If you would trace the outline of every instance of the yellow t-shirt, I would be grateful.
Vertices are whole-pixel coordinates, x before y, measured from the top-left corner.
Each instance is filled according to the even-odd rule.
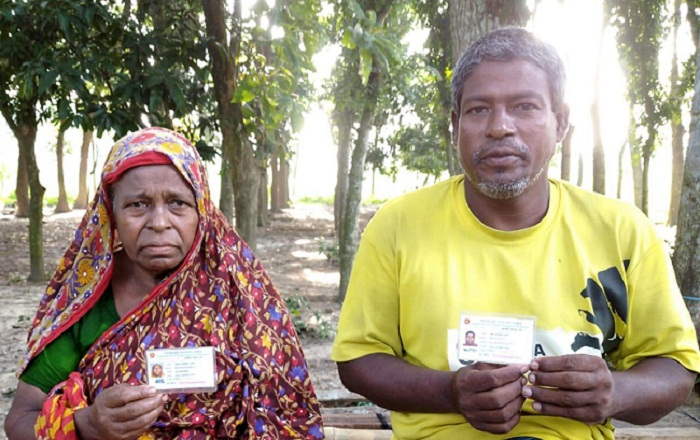
[[[462,312],[536,316],[534,356],[582,353],[606,356],[619,370],[628,369],[646,356],[671,357],[690,370],[700,371],[700,358],[694,327],[675,281],[668,254],[647,218],[637,209],[621,201],[591,193],[563,182],[551,180],[549,211],[539,224],[523,230],[504,232],[487,227],[474,216],[465,202],[463,177],[457,177],[387,202],[377,213],[364,232],[355,262],[332,353],[333,361],[347,361],[373,353],[384,353],[401,357],[412,364],[436,370],[457,370],[455,337]],[[392,423],[396,439],[504,439],[520,436],[532,436],[544,440],[565,438],[588,439],[614,439],[611,423],[589,426],[575,420],[533,414],[527,401],[519,425],[506,435],[492,435],[473,429],[460,414],[392,413]]]

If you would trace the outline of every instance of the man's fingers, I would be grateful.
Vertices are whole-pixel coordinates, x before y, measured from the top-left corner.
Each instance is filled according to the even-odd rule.
[[[480,366],[477,363],[475,366],[463,369],[462,376],[459,381],[461,385],[460,388],[464,388],[465,391],[478,393],[487,391],[501,387],[507,384],[519,381],[523,374],[526,367],[519,365],[510,365],[496,369],[492,369],[487,366]]]
[[[564,371],[566,372],[542,372],[530,373],[528,376],[530,383],[546,387],[553,387],[566,390],[570,390],[583,391],[595,388],[601,384],[602,380],[602,376],[596,372]]]
[[[530,367],[532,371],[554,372],[567,371],[577,371],[581,372],[590,371],[596,371],[603,367],[607,368],[607,366],[602,358],[596,356],[580,354],[569,355],[542,357],[536,359],[531,363]]]

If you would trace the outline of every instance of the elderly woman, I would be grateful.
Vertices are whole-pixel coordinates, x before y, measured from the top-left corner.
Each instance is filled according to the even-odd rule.
[[[150,128],[128,135],[114,145],[103,171],[101,185],[47,289],[29,333],[28,351],[19,372],[19,385],[4,427],[9,438],[109,439],[158,438],[202,439],[217,438],[307,439],[324,438],[319,408],[293,324],[284,303],[256,258],[211,201],[202,162],[193,146],[179,134],[160,128]],[[161,391],[150,385],[146,355],[156,349],[179,349],[213,347],[214,358],[211,372],[185,371],[212,380],[212,390]]]

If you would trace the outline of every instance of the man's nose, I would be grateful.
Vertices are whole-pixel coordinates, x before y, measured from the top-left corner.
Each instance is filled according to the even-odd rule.
[[[503,109],[493,109],[491,112],[488,123],[487,132],[487,136],[495,139],[499,139],[514,134],[515,128],[512,116],[504,107]]]

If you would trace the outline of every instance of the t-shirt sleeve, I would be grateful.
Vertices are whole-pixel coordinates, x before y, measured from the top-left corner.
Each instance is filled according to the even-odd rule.
[[[57,339],[52,342],[38,355],[32,360],[20,377],[23,382],[37,387],[47,394],[52,390],[55,385],[67,379],[70,373],[76,370],[81,358],[77,345],[71,331],[64,331]]]
[[[695,328],[676,282],[671,262],[662,240],[658,239],[645,254],[641,255],[638,262],[631,261],[628,269],[629,307],[630,312],[624,337],[617,356],[613,355],[612,359],[618,369],[625,370],[647,357],[664,357],[674,359],[690,371],[700,372],[700,356]]]
[[[402,356],[403,352],[399,330],[400,307],[398,289],[398,268],[394,234],[396,227],[394,220],[380,209],[364,231],[354,262],[347,293],[340,315],[337,335],[335,339],[331,357],[335,361],[340,362],[349,361],[373,353],[381,353]]]

